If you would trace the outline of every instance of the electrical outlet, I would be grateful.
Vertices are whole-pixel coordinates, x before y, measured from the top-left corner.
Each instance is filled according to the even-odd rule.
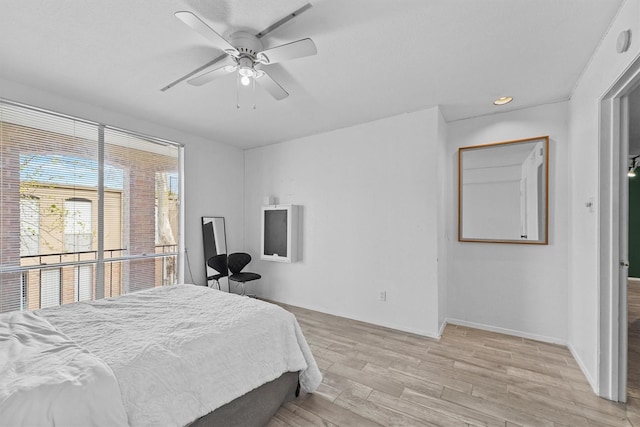
[[[386,291],[380,291],[379,296],[379,300],[382,301],[386,301]]]

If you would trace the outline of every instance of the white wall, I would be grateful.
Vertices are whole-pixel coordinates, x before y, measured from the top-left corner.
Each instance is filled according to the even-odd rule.
[[[567,338],[568,222],[568,138],[567,134],[568,102],[552,104],[453,122],[448,124],[448,177],[449,215],[448,299],[447,312],[448,322],[461,324],[564,344]],[[549,245],[498,244],[457,241],[457,151],[459,147],[535,137],[550,136],[549,203]]]
[[[449,212],[447,203],[448,179],[447,134],[448,128],[442,115],[438,113],[438,138],[437,142],[438,164],[437,180],[438,190],[438,280],[438,321],[439,335],[441,335],[446,324],[445,322],[447,306],[448,266],[448,240],[449,234],[447,228]]]
[[[184,281],[205,285],[205,270],[201,223],[201,216],[221,216],[225,218],[227,245],[229,253],[244,250],[244,155],[242,151],[231,146],[200,140],[196,141],[184,139],[185,145],[186,227],[186,245],[193,280],[187,267]]]
[[[438,184],[438,148],[443,146],[444,122],[437,107],[247,151],[245,155],[245,247],[254,257],[250,271],[258,271],[264,277],[251,288],[255,293],[274,300],[338,315],[435,337],[438,332],[438,240],[442,240],[438,228],[439,191]],[[260,261],[260,208],[265,196],[276,196],[279,204],[297,204],[302,206],[302,261],[291,264]],[[380,291],[387,291],[387,302],[378,301]]]
[[[598,220],[599,162],[600,102],[602,98],[640,53],[640,0],[627,0],[582,75],[571,97],[569,130],[570,160],[570,226],[569,321],[569,345],[595,390],[599,389],[599,346],[600,296],[598,258],[600,249]],[[616,42],[619,32],[630,28],[632,33],[630,50],[623,54],[616,53]],[[593,212],[584,206],[592,196],[597,204]],[[608,294],[611,289],[601,289]]]
[[[243,218],[244,156],[242,151],[230,146],[206,140],[200,137],[154,123],[143,121],[95,106],[82,103],[54,94],[8,81],[0,79],[0,97],[8,100],[46,109],[57,112],[181,143],[185,144],[185,242],[193,279],[187,265],[185,271],[185,281],[201,284],[205,284],[201,220],[201,216],[226,216],[228,245],[231,250],[241,250],[244,238]]]

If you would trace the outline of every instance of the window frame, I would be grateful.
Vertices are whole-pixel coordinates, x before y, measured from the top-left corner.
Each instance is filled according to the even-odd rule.
[[[97,291],[98,286],[104,290],[105,279],[104,272],[107,265],[114,262],[161,258],[176,256],[176,283],[184,283],[184,262],[185,258],[184,229],[185,216],[184,205],[184,144],[150,136],[101,123],[90,121],[80,118],[10,101],[0,98],[0,127],[5,121],[1,113],[7,106],[26,110],[97,127],[98,156],[96,160],[98,164],[98,219],[97,224],[91,228],[97,228],[97,236],[92,236],[92,240],[97,237],[97,255],[95,260],[79,260],[75,262],[66,262],[60,257],[57,263],[47,263],[47,269],[58,269],[60,273],[60,303],[63,303],[63,294],[62,268],[73,266],[77,269],[83,266],[93,266],[92,273],[96,288],[93,292],[92,299],[98,299],[109,295],[100,295]],[[120,132],[162,146],[168,146],[177,150],[178,182],[177,213],[178,218],[176,242],[177,249],[171,252],[163,250],[159,253],[147,253],[130,255],[114,256],[105,259],[104,236],[104,195],[105,191],[104,178],[105,167],[104,148],[106,144],[105,137],[105,129]],[[14,263],[0,260],[0,274],[9,273],[20,273],[20,300],[18,304],[9,303],[0,301],[0,311],[23,310],[28,303],[29,296],[25,289],[28,283],[28,272],[35,270],[44,270],[42,265],[15,265]],[[27,124],[23,126],[40,129],[36,126]],[[124,293],[130,291],[124,287],[120,290]],[[42,239],[39,229],[38,240]],[[91,209],[94,209],[92,201],[87,199],[91,203]],[[43,253],[32,256],[45,256]],[[80,295],[75,295],[74,300],[78,299]],[[77,283],[73,284],[77,291]],[[72,197],[67,200],[77,199]]]

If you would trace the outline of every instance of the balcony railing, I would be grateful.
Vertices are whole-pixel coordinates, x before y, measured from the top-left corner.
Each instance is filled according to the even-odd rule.
[[[157,245],[153,254],[146,254],[135,256],[126,255],[126,249],[112,249],[104,250],[101,260],[97,251],[86,251],[20,256],[20,266],[0,269],[0,277],[4,276],[5,282],[19,273],[20,289],[20,298],[19,307],[23,309],[36,309],[83,300],[117,296],[135,290],[177,283],[177,245]],[[101,270],[103,280],[96,280]],[[100,290],[96,287],[101,281],[103,286]],[[105,267],[98,270],[99,263]]]

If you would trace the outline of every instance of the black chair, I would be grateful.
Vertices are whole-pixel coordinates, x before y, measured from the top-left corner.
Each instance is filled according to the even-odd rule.
[[[211,280],[215,281],[219,291],[220,289],[220,285],[219,280],[224,277],[228,277],[227,258],[227,254],[220,254],[212,257],[207,260],[208,266],[219,273],[214,275],[207,277],[207,281]]]
[[[231,273],[228,280],[240,283],[242,288],[242,292],[241,295],[245,295],[245,289],[244,284],[250,281],[260,279],[262,275],[251,272],[242,272],[242,270],[251,260],[251,256],[247,253],[233,253],[228,255],[227,262],[228,268]]]

